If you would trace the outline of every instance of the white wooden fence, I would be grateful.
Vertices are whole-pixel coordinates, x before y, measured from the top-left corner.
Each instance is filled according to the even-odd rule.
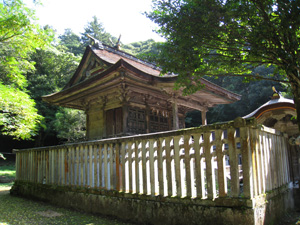
[[[39,148],[16,150],[16,180],[45,184],[112,190],[129,193],[134,193],[155,196],[170,196],[204,199],[213,199],[226,197],[251,199],[262,194],[280,187],[290,182],[287,138],[279,134],[275,130],[257,127],[254,120],[244,120],[239,118],[232,122],[216,125],[210,125],[197,128],[134,136],[93,141]]]

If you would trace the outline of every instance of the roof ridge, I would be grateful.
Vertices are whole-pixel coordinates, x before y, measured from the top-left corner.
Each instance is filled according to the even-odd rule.
[[[134,61],[145,65],[157,70],[161,71],[162,69],[155,64],[153,63],[148,62],[144,60],[142,60],[124,51],[118,50],[113,47],[110,46],[106,44],[102,43],[102,46],[98,48],[94,45],[90,47],[97,49],[98,50],[102,50],[104,49],[108,51],[118,55]]]

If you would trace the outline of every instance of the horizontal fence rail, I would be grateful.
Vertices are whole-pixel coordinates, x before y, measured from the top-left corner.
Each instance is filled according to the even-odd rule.
[[[255,120],[245,120],[238,117],[235,121],[227,123],[188,129],[128,137],[117,138],[47,147],[21,150],[16,150],[16,167],[17,175],[16,180],[45,184],[101,189],[154,196],[197,198],[201,199],[232,198],[242,198],[251,199],[257,196],[285,185],[290,182],[290,174],[288,162],[288,146],[286,138],[271,129],[260,129],[255,124]]]

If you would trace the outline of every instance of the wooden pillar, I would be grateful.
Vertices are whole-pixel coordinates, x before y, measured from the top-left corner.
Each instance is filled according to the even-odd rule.
[[[203,110],[204,111],[201,111],[202,123],[203,127],[205,125],[207,125],[207,120],[206,115],[207,111]]]
[[[106,108],[107,97],[105,96],[101,98],[100,97],[99,104],[102,104],[101,108],[102,114],[102,137],[100,138],[105,138],[107,137],[106,126],[106,113],[105,106]]]
[[[89,130],[90,132],[89,121],[89,114],[88,110],[83,111],[85,112],[86,118],[86,139],[90,140],[89,139],[90,137],[90,133]]]
[[[126,104],[123,104],[122,108],[123,116],[123,134],[124,136],[127,132],[127,127],[128,111],[128,104],[124,103]]]
[[[175,96],[173,96],[172,101],[172,105],[173,121],[173,128],[174,130],[178,130],[179,128],[179,123],[178,112],[177,97]]]
[[[146,133],[150,133],[150,108],[146,103],[146,113],[145,111],[146,115],[145,114],[146,117]]]
[[[107,138],[106,123],[106,119],[107,121],[106,116],[105,106],[102,107],[103,119],[102,123],[103,129],[102,139],[103,138]]]

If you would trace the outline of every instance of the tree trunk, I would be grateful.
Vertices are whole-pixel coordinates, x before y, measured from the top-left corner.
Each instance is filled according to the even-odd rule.
[[[294,99],[295,109],[296,107],[297,119],[298,129],[300,133],[300,87],[297,82],[291,82],[292,94],[293,92]]]

